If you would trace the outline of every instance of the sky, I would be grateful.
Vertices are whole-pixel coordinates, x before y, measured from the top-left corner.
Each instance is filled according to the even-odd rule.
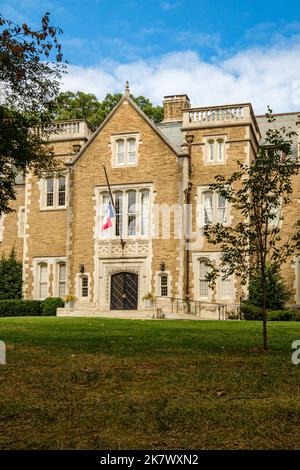
[[[31,26],[38,27],[40,18],[46,11],[50,12],[53,24],[62,28],[61,42],[63,46],[64,57],[68,62],[68,74],[63,78],[62,89],[93,93],[101,100],[107,93],[122,92],[128,79],[133,95],[145,95],[155,104],[161,104],[165,95],[187,93],[193,106],[204,106],[251,102],[257,114],[265,113],[268,105],[276,112],[300,111],[300,7],[299,0],[152,0],[145,1],[141,0],[0,0],[0,11],[3,16],[19,23],[26,22]]]

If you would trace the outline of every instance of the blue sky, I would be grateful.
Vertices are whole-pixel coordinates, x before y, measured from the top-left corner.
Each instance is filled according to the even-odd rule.
[[[121,91],[125,80],[129,79],[133,94],[146,94],[156,103],[161,101],[164,94],[187,92],[195,105],[223,104],[229,101],[252,101],[257,112],[263,112],[268,104],[273,104],[276,111],[300,111],[300,9],[297,1],[255,0],[244,2],[236,0],[150,0],[146,1],[126,0],[122,1],[110,0],[48,0],[0,0],[0,10],[3,15],[17,22],[27,22],[36,26],[44,11],[50,11],[54,23],[63,29],[62,43],[64,47],[64,54],[69,63],[69,75],[64,79],[63,88],[94,92],[100,99],[108,92]]]

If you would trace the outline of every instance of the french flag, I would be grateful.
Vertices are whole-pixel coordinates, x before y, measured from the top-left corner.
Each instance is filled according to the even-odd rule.
[[[104,217],[104,223],[102,227],[102,231],[103,231],[112,227],[112,223],[111,219],[115,216],[112,204],[111,205],[111,201],[109,201],[106,207]]]

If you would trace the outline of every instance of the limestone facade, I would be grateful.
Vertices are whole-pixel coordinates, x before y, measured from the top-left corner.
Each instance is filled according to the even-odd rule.
[[[205,259],[217,261],[220,253],[203,239],[201,229],[208,217],[230,225],[237,217],[217,194],[212,194],[207,190],[217,174],[230,175],[237,167],[237,160],[250,162],[266,129],[265,117],[254,114],[250,103],[192,109],[187,95],[167,96],[164,101],[165,114],[163,122],[156,125],[146,117],[130,98],[127,89],[120,102],[98,129],[94,130],[87,122],[79,120],[57,123],[58,132],[50,137],[55,154],[67,164],[64,180],[38,180],[30,174],[16,182],[17,198],[12,204],[13,212],[0,218],[0,252],[8,253],[14,245],[19,259],[23,261],[23,289],[26,300],[73,294],[77,297],[77,305],[97,308],[104,311],[112,309],[142,309],[144,295],[150,292],[159,297],[184,299],[189,285],[190,299],[205,302],[232,304],[238,303],[242,293],[240,287],[234,278],[218,282],[214,290],[209,289],[205,280]],[[284,267],[284,274],[293,292],[292,303],[300,304],[300,263],[297,256]],[[289,226],[299,215],[300,181],[298,176],[294,180],[295,194],[282,230],[288,236]],[[115,206],[111,229],[103,230],[109,198],[104,166],[107,172]],[[299,133],[300,114],[291,113],[278,116],[279,123],[288,123]],[[189,148],[184,143],[186,134],[193,134],[194,138]],[[298,135],[293,149],[298,159],[300,151]],[[190,212],[185,206],[187,191],[190,195]],[[186,234],[186,222],[190,216],[191,230]],[[120,234],[126,242],[122,250]]]

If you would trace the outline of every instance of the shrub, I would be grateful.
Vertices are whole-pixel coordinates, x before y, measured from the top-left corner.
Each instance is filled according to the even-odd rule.
[[[22,299],[22,263],[17,260],[15,249],[13,248],[7,258],[3,255],[0,261],[0,299],[6,300],[11,299]]]
[[[262,320],[262,315],[261,308],[248,302],[245,302],[241,304],[241,315],[243,319],[248,320]]]
[[[0,300],[0,317],[28,316],[41,316],[41,311],[42,301],[36,300]]]
[[[49,297],[42,302],[42,316],[55,316],[57,308],[59,308],[64,307],[64,303],[62,299],[59,297]]]
[[[284,305],[289,299],[291,295],[289,290],[279,273],[275,273],[269,268],[267,268],[266,275],[266,303],[267,309],[274,310],[278,310],[282,309]],[[249,283],[249,303],[258,307],[262,305],[262,301],[261,284],[260,275],[257,276],[251,279]]]
[[[295,312],[294,312],[287,310],[280,310],[276,311],[270,311],[267,313],[267,317],[268,321],[293,321],[295,317]]]
[[[300,313],[290,310],[269,310],[267,313],[267,321],[300,321]],[[249,303],[245,302],[241,307],[242,317],[246,320],[262,320],[262,312],[260,308]]]

